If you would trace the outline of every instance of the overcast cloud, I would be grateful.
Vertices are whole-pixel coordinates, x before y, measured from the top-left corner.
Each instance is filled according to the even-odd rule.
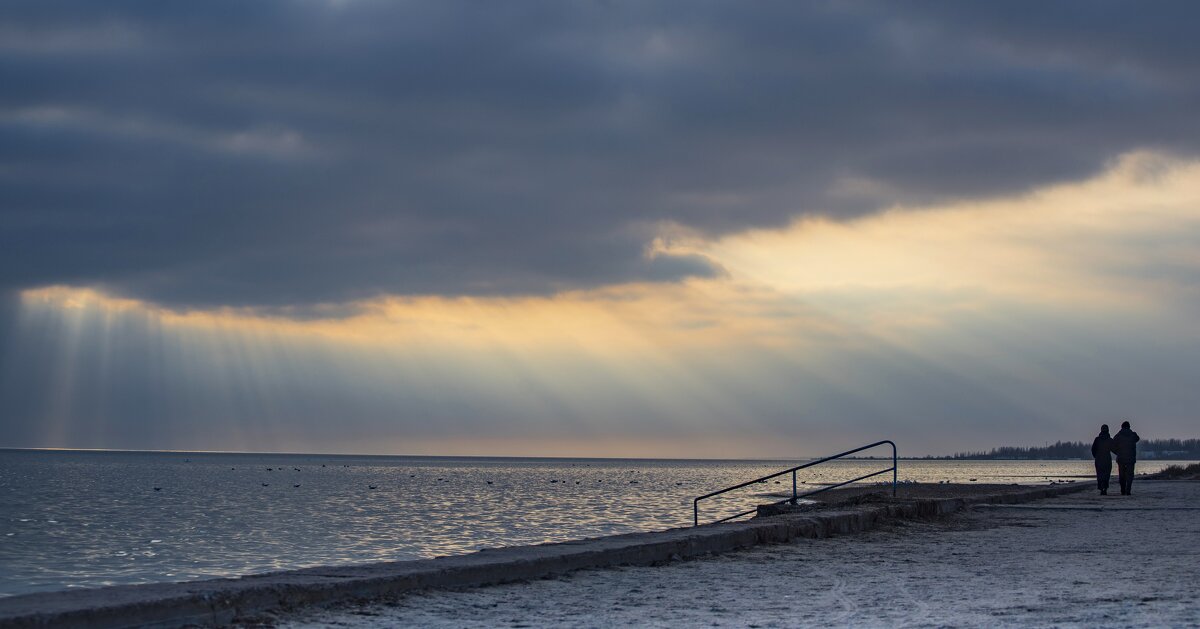
[[[11,1],[0,3],[0,446],[634,456],[790,456],[834,451],[887,436],[912,455],[1089,437],[1100,423],[1132,418],[1144,436],[1195,437],[1200,303],[1200,8],[1197,2],[492,2],[339,0]]]
[[[1119,154],[1141,148],[1194,157],[1200,150],[1200,40],[1193,31],[1200,4],[1163,2],[1137,11],[1120,2],[1007,3],[735,2],[526,3],[388,2],[34,2],[5,2],[0,18],[0,292],[54,284],[87,286],[171,306],[304,306],[391,294],[537,294],[639,280],[668,281],[723,272],[702,256],[645,255],[655,235],[679,226],[710,235],[781,224],[805,214],[853,217],[893,205],[1006,194],[1093,175]]]

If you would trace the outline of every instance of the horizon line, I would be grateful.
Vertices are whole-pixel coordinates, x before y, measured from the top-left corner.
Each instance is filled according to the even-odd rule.
[[[201,454],[304,456],[361,457],[383,458],[388,457],[463,459],[542,459],[565,460],[618,460],[641,461],[666,460],[675,461],[728,461],[732,462],[810,460],[820,458],[820,456],[772,456],[757,458],[664,457],[579,456],[521,455],[407,454],[403,453],[383,454],[273,451],[145,449],[117,448],[35,447],[0,446],[1,451],[124,453],[167,454]],[[947,454],[934,454],[899,456],[898,460],[944,459],[952,460],[962,455],[981,454],[985,452],[964,451]],[[885,459],[889,456],[862,456],[858,457],[842,457],[848,459]],[[1036,448],[1040,446],[1001,446],[999,447]]]
[[[80,452],[137,453],[172,454],[214,454],[304,456],[369,457],[445,458],[516,459],[547,459],[570,460],[588,459],[599,460],[631,460],[648,461],[661,460],[684,461],[788,461],[793,460],[802,461],[822,458],[821,455],[798,456],[794,457],[780,456],[770,456],[759,458],[672,457],[573,456],[536,455],[522,455],[406,454],[402,453],[386,454],[309,452],[225,450],[191,450],[112,448],[36,447],[0,446],[0,451]],[[899,460],[916,460],[930,458],[949,458],[954,455],[927,455],[918,456],[898,456]],[[879,456],[863,456],[859,457],[842,457],[848,459],[882,459],[891,457]]]

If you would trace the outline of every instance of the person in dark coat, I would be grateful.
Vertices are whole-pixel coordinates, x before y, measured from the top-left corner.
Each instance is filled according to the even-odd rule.
[[[1108,424],[1101,425],[1100,433],[1094,440],[1091,448],[1091,452],[1094,459],[1098,488],[1101,495],[1107,495],[1112,467],[1112,438],[1109,433]]]
[[[1121,429],[1112,439],[1112,449],[1115,454],[1118,468],[1120,486],[1122,495],[1131,495],[1131,490],[1136,460],[1136,444],[1140,439],[1139,435],[1130,429],[1130,422],[1124,421]]]

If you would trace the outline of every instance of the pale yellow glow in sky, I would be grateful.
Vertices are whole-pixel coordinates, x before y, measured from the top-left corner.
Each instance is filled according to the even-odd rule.
[[[1193,240],[1173,240],[1172,234],[1195,233],[1200,227],[1200,164],[1180,164],[1150,153],[1128,155],[1101,177],[1081,183],[1056,186],[1013,198],[921,208],[896,207],[884,213],[849,222],[806,218],[781,231],[753,231],[682,248],[712,256],[739,278],[790,293],[889,290],[982,291],[993,297],[1067,306],[1130,307],[1142,300],[1155,300],[1159,286],[1145,277],[1122,277],[1119,270],[1151,262],[1200,266],[1200,249]]]
[[[709,241],[666,229],[654,251],[704,255],[727,271],[720,277],[669,284],[625,285],[539,297],[393,297],[364,302],[352,317],[303,320],[239,309],[175,311],[83,287],[49,287],[23,292],[26,307],[59,311],[72,332],[86,312],[110,322],[115,316],[137,315],[159,334],[182,340],[175,357],[235,388],[247,381],[275,382],[254,395],[264,426],[246,426],[245,448],[310,449],[303,441],[287,442],[286,418],[272,417],[270,409],[286,405],[289,385],[278,374],[311,368],[313,381],[341,377],[340,391],[364,391],[385,400],[394,381],[450,399],[465,392],[489,404],[510,403],[506,417],[557,417],[531,434],[484,433],[465,415],[442,436],[432,434],[392,444],[348,433],[339,450],[437,454],[589,454],[615,456],[767,456],[775,435],[761,428],[747,397],[776,400],[768,411],[803,415],[814,390],[834,401],[812,410],[812,417],[829,418],[849,399],[848,417],[865,417],[907,394],[909,384],[864,392],[864,362],[881,360],[883,379],[898,368],[949,379],[1013,403],[1014,411],[1063,417],[1066,407],[1091,395],[1059,368],[1031,363],[1008,346],[1028,337],[1055,344],[1057,336],[1037,337],[1047,316],[1068,324],[1087,314],[1103,339],[1114,320],[1136,326],[1161,343],[1200,341],[1193,317],[1200,269],[1200,163],[1182,163],[1156,154],[1132,154],[1093,180],[1041,189],[1018,197],[917,208],[900,208],[846,222],[810,217],[781,230],[755,230]],[[56,387],[61,403],[47,411],[66,425],[75,378],[67,343]],[[811,439],[852,446],[859,438],[810,419],[804,429]],[[635,438],[605,432],[612,421],[634,426],[643,412],[658,418]],[[319,370],[291,357],[298,350],[320,358]],[[862,422],[858,430],[891,434],[897,427]],[[988,368],[976,374],[961,371],[965,357]],[[1050,355],[1072,356],[1081,348],[1065,345]],[[1003,338],[978,333],[980,323]],[[71,445],[55,436],[48,445]],[[611,405],[613,395],[630,404]]]
[[[1200,245],[1177,235],[1200,233],[1200,163],[1182,164],[1154,154],[1133,154],[1094,180],[1044,189],[1019,197],[925,208],[894,208],[881,214],[846,222],[817,218],[804,219],[783,230],[755,230],[711,241],[675,240],[662,247],[672,252],[704,254],[727,270],[727,277],[668,285],[628,285],[539,297],[387,298],[363,303],[360,313],[343,319],[295,320],[233,309],[175,312],[81,288],[54,287],[25,291],[24,300],[70,309],[89,304],[111,310],[140,309],[156,313],[164,325],[221,329],[271,330],[282,335],[312,335],[349,343],[543,350],[571,347],[607,356],[665,346],[697,346],[733,344],[792,347],[814,334],[851,343],[845,321],[856,319],[855,309],[871,312],[874,294],[890,309],[869,323],[884,325],[936,319],[939,308],[982,308],[998,302],[1036,303],[1051,307],[1152,308],[1173,287],[1136,272],[1149,264],[1200,269]],[[856,296],[855,306],[834,313],[824,298],[832,294]],[[952,296],[927,303],[901,298],[900,294]]]

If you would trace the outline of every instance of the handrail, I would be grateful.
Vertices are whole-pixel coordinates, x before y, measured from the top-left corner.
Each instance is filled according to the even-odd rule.
[[[868,445],[813,461],[766,476],[742,483],[695,498],[693,502],[694,526],[698,526],[698,505],[700,501],[757,483],[790,473],[792,477],[792,497],[773,503],[775,505],[787,503],[795,504],[798,499],[840,487],[891,471],[893,475],[892,488],[894,498],[896,494],[897,476],[897,451],[896,444],[890,440],[882,440]],[[885,444],[891,445],[893,451],[892,467],[837,484],[831,485],[803,494],[797,494],[797,471],[878,446]],[[721,523],[756,512],[757,508],[711,522],[710,524]]]

